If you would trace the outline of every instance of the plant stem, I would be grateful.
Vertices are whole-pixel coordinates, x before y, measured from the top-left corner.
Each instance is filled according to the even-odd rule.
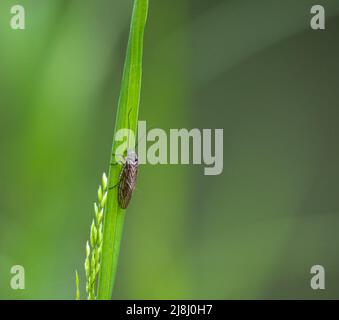
[[[147,17],[148,7],[148,0],[134,0],[133,12],[123,74],[115,126],[114,133],[114,138],[117,131],[123,128],[128,128],[135,133],[137,129],[138,116],[140,96],[142,69],[143,35]],[[118,204],[118,188],[113,188],[108,192],[107,203],[105,210],[104,221],[102,256],[98,289],[98,299],[111,299],[113,289],[116,276],[119,253],[125,216],[125,210],[121,209]],[[108,182],[110,186],[116,185],[119,180],[119,175],[122,169],[121,165],[110,166]],[[114,155],[117,147],[113,138],[112,149],[111,163],[115,162]]]

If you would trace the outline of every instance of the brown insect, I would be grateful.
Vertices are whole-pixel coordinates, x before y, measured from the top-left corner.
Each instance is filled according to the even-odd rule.
[[[131,149],[127,149],[127,155],[125,158],[124,165],[119,177],[118,190],[118,198],[119,206],[123,209],[127,208],[131,199],[133,191],[134,191],[136,183],[138,171],[138,158],[136,153]]]
[[[119,205],[122,209],[126,209],[128,206],[135,188],[137,178],[139,162],[138,164],[138,157],[135,151],[127,147],[127,154],[125,157],[121,155],[124,160],[120,161],[110,165],[115,165],[119,163],[123,165],[122,171],[119,176],[119,182],[114,186],[108,189],[111,189],[118,186],[118,201]],[[132,110],[131,108],[128,115],[128,125],[129,123],[129,117]],[[130,125],[127,126],[130,127]]]

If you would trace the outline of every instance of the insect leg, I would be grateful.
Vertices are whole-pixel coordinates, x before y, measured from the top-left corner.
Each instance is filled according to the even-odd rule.
[[[117,187],[117,185],[118,187],[121,181],[122,171],[119,175],[119,178],[118,183],[113,186],[108,188],[110,190],[111,190]]]
[[[115,163],[111,163],[111,167],[113,165],[121,164],[122,165],[125,163],[121,160],[117,161]],[[124,158],[124,156],[119,154],[112,153],[112,157],[114,157],[116,159],[117,156],[120,156],[123,160]]]
[[[123,158],[124,158],[124,156],[120,154],[118,154],[112,153],[112,156],[117,157],[115,156],[119,156]]]
[[[110,190],[114,189],[115,188],[120,184],[120,179],[119,182],[115,185],[111,187],[107,188]]]
[[[122,165],[125,164],[121,161],[119,161],[117,162],[109,164],[112,166],[118,165],[118,164]]]
[[[128,113],[128,120],[127,118],[128,122],[128,129],[131,130],[130,125],[130,114],[132,110],[132,109],[131,107]],[[128,133],[128,145],[130,142],[130,130]]]
[[[130,129],[130,114],[132,110],[132,108],[130,108],[128,115],[128,129]]]
[[[118,183],[113,186],[108,188],[110,190],[111,190],[117,187],[117,185],[118,187],[121,181],[121,175],[120,173]]]

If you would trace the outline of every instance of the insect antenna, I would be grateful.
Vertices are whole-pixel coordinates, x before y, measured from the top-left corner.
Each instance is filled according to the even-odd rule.
[[[137,150],[138,144],[139,146],[140,141],[146,137],[148,132],[145,132],[141,138],[140,137],[140,140],[138,136],[138,140],[135,146],[135,150]],[[151,126],[148,130],[148,131],[153,129],[157,127],[153,126]]]
[[[128,114],[128,130],[129,128],[128,137],[128,141],[127,145],[129,149],[130,146],[130,129],[131,131],[130,122],[130,116],[132,109],[131,107]],[[135,145],[134,148],[135,150]]]
[[[147,131],[142,137],[142,138],[139,139],[139,137],[138,137],[138,141],[135,143],[134,150],[137,150],[137,148],[139,144],[139,142],[147,135]],[[132,107],[129,111],[128,116],[128,129],[131,130],[130,125],[130,114],[132,110]],[[129,130],[128,141],[128,147],[130,144],[130,132]],[[151,126],[148,130],[148,131],[154,129],[155,127],[156,126]]]

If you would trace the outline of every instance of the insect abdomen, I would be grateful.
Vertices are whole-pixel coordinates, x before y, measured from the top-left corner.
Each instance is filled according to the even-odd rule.
[[[135,188],[137,178],[138,170],[138,162],[134,163],[129,161],[126,161],[126,162],[121,173],[118,193],[118,197],[119,205],[122,209],[126,209],[128,206],[132,196],[132,194]]]

